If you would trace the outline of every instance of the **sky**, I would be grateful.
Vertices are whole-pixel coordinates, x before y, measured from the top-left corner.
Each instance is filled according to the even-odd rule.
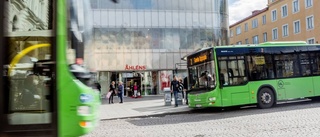
[[[242,19],[251,15],[253,10],[260,10],[266,7],[267,5],[268,0],[228,0],[229,8],[229,25],[231,25]]]

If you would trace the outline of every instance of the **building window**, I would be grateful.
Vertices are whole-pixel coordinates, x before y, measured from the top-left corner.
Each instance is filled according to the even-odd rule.
[[[230,30],[230,37],[233,37],[233,32],[234,31]]]
[[[263,15],[262,18],[262,23],[263,25],[266,24],[266,15]]]
[[[305,0],[306,9],[307,8],[312,7],[313,3],[313,0]]]
[[[295,13],[299,12],[299,8],[300,10],[299,5],[299,0],[294,0],[293,3],[293,13]]]
[[[288,32],[288,24],[286,24],[282,26],[282,35],[283,37],[287,37],[289,35]]]
[[[314,21],[313,14],[312,16],[308,16],[306,19],[306,23],[307,21],[306,26],[307,30],[313,29],[314,27]]]
[[[259,43],[259,39],[257,34],[256,36],[253,37],[253,44],[258,44]]]
[[[245,39],[245,44],[249,44],[249,39]]]
[[[263,42],[267,42],[267,32],[266,32],[264,33],[263,34]]]
[[[307,43],[310,44],[315,44],[315,39],[313,38],[309,38],[308,40],[307,38]]]
[[[279,29],[276,28],[272,29],[272,38],[273,40],[277,40],[278,38],[278,30]]]
[[[287,5],[283,5],[285,6],[282,6],[281,11],[282,9],[282,16],[283,18],[288,16],[287,7]]]
[[[253,20],[252,21],[252,28],[257,28],[258,26],[258,21],[259,20],[255,19]]]
[[[241,45],[242,43],[243,42],[239,41],[238,40],[237,45]]]
[[[299,21],[295,21],[294,24],[294,32],[295,34],[300,33],[300,21],[298,20]]]
[[[236,35],[242,34],[241,33],[241,26],[237,26],[239,27],[236,27]]]
[[[248,23],[245,23],[245,30],[247,33],[248,29]]]
[[[271,13],[271,14],[272,19],[271,17],[272,21],[273,22],[277,20],[277,10],[273,10]]]

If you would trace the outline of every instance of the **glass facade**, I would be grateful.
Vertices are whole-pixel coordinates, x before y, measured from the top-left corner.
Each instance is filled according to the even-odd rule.
[[[228,30],[228,22],[227,1],[223,0],[133,0],[120,0],[120,2],[115,4],[109,0],[91,0],[92,4],[94,16],[94,35],[95,43],[94,47],[96,50],[95,54],[90,56],[96,58],[95,64],[97,71],[113,71],[126,70],[126,65],[133,66],[145,66],[145,70],[153,70],[174,69],[176,63],[183,63],[180,58],[197,49],[204,47],[223,45],[228,44],[227,34]],[[187,69],[181,67],[177,69]]]
[[[99,71],[100,79],[101,83],[109,83],[112,81],[124,81],[126,89],[125,94],[130,96],[130,86],[133,82],[137,82],[141,87],[141,94],[143,95],[160,93],[165,87],[169,87],[170,80],[173,74],[172,70],[178,67],[178,74],[174,74],[181,78],[187,76],[186,69],[186,62],[180,59],[200,48],[229,44],[228,37],[228,9],[226,0],[121,0],[116,4],[108,0],[91,0],[93,10],[94,32],[94,46],[92,46],[94,53],[85,53],[85,58],[90,58],[90,61],[84,62],[88,65],[95,66],[96,71]],[[108,85],[102,85],[102,93],[108,90]],[[141,73],[137,78],[132,74]],[[152,79],[147,80],[147,76],[152,77]],[[149,85],[152,90],[148,91]],[[131,72],[131,76],[126,74]]]

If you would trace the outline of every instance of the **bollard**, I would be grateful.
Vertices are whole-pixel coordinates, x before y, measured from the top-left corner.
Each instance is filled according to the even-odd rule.
[[[170,88],[164,88],[164,98],[165,106],[170,106],[171,104],[171,92]]]

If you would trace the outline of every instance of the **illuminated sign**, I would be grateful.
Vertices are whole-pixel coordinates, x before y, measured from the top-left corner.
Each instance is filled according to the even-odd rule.
[[[204,52],[204,53],[199,54],[193,57],[190,57],[189,60],[189,65],[194,65],[208,61],[210,58],[208,52]]]
[[[202,55],[201,55],[197,57],[193,58],[193,63],[200,63],[206,61],[208,58],[206,54]]]
[[[258,65],[264,65],[265,64],[265,60],[264,56],[256,56],[255,59],[255,64]]]
[[[125,68],[125,70],[146,70],[146,65],[138,65],[134,66],[130,65],[126,65]]]

